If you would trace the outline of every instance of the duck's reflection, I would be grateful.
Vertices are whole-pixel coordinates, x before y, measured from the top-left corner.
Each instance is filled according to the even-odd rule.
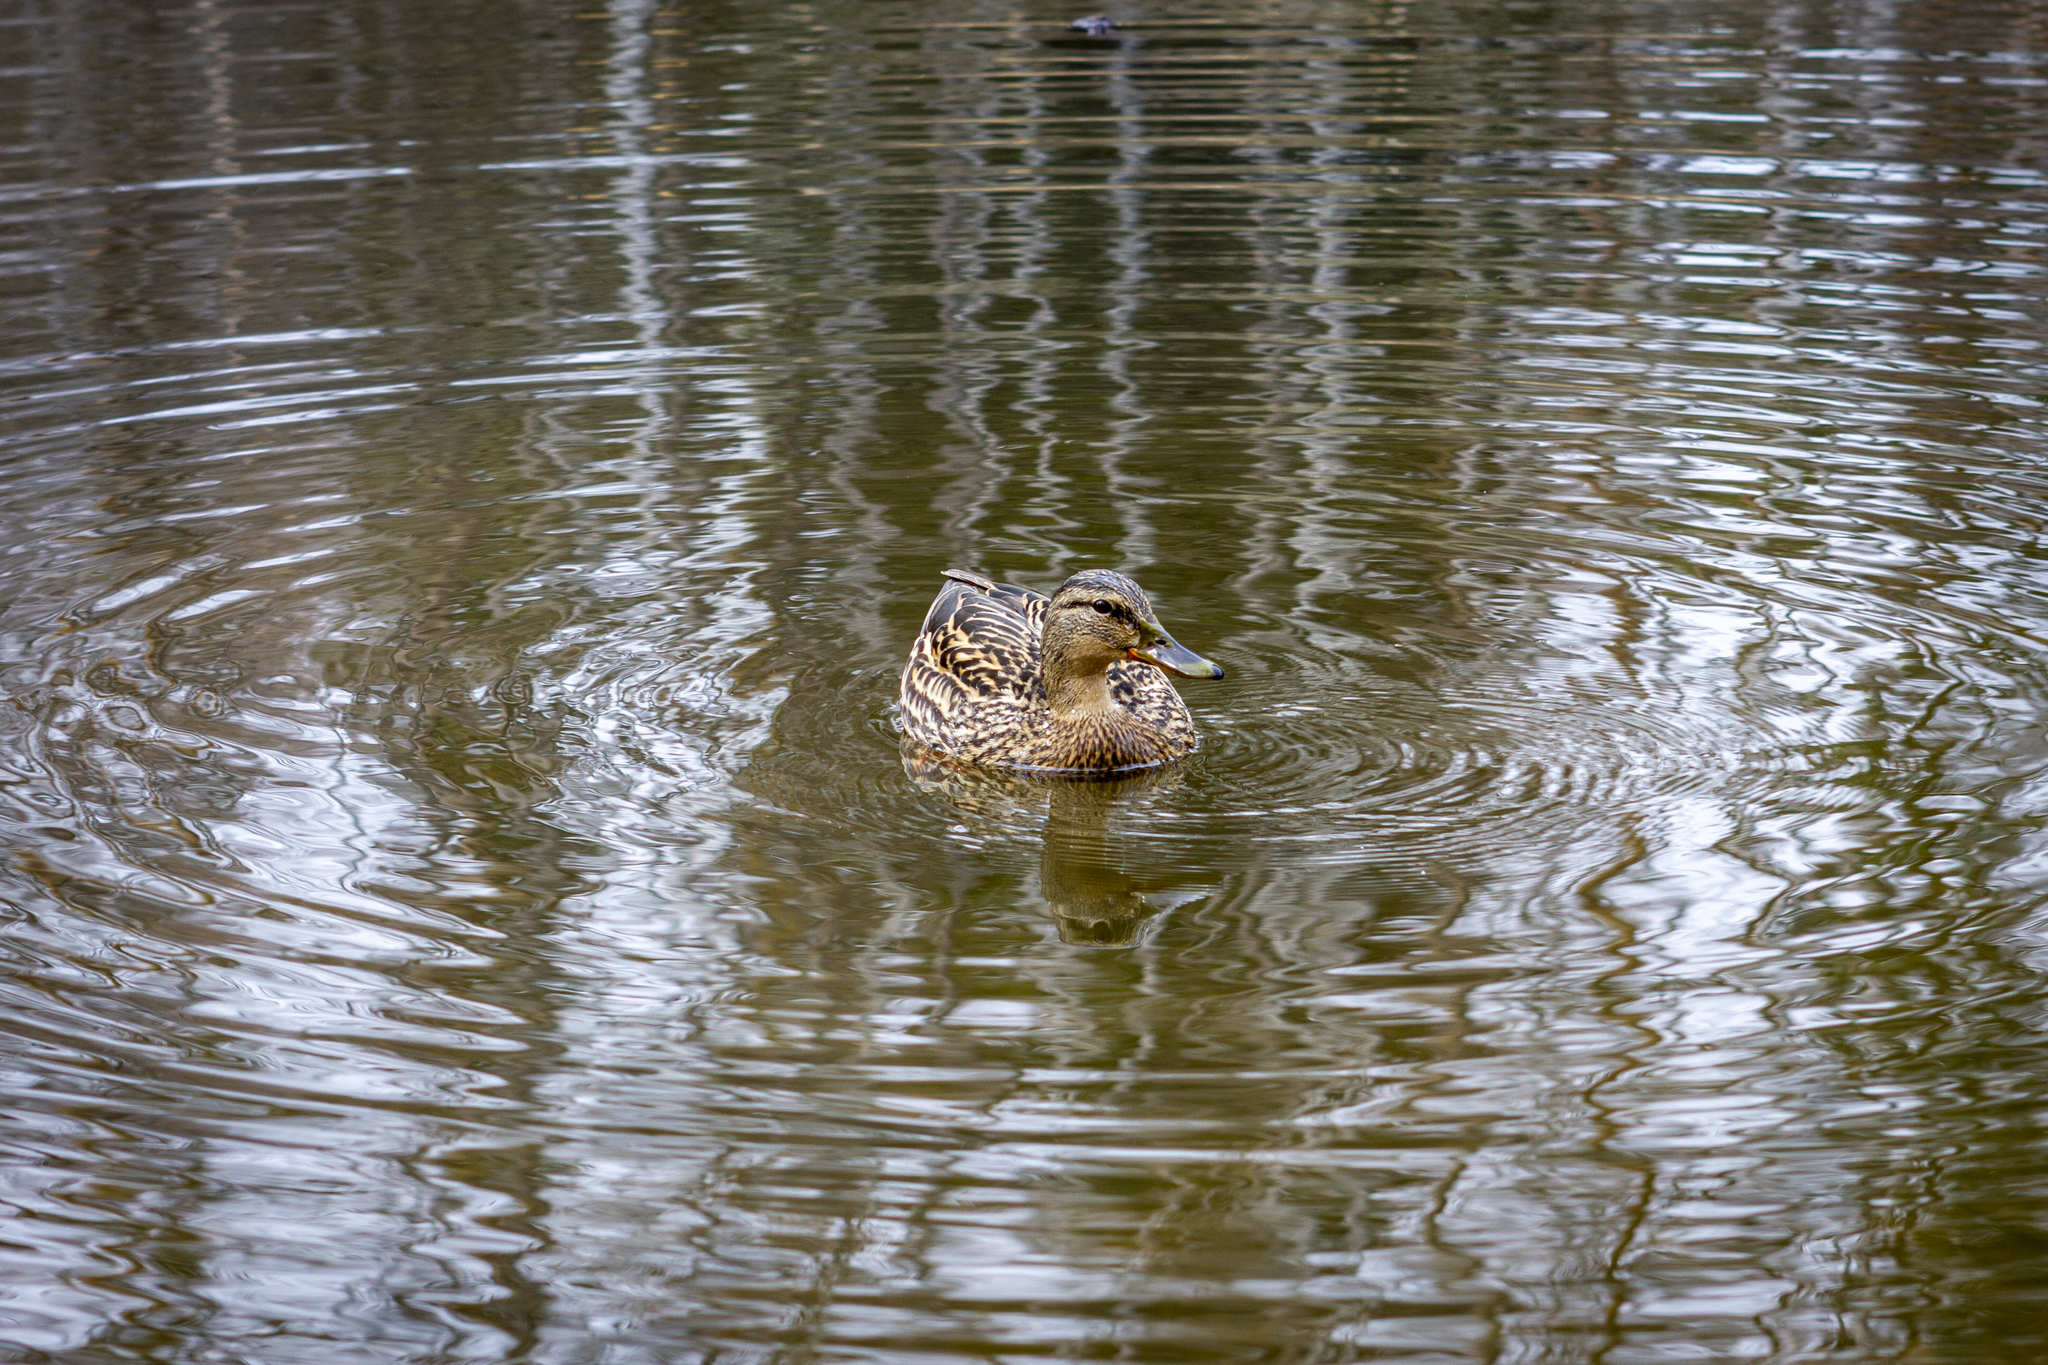
[[[1111,829],[1111,813],[1119,798],[1129,792],[1132,780],[1117,781],[1063,782],[1051,790],[1040,865],[1040,887],[1064,942],[1097,946],[1129,946],[1136,942],[1145,921],[1166,907],[1147,900],[1127,871]]]
[[[906,753],[905,769],[920,788],[942,794],[971,821],[1011,824],[1020,816],[1045,811],[1039,885],[1063,943],[1120,948],[1137,943],[1148,920],[1171,908],[1201,897],[1202,891],[1133,878],[1126,868],[1145,867],[1148,861],[1128,847],[1133,832],[1116,826],[1113,816],[1139,792],[1156,793],[1179,784],[1177,770],[1151,771],[1116,778],[1011,774],[953,766],[928,754]]]

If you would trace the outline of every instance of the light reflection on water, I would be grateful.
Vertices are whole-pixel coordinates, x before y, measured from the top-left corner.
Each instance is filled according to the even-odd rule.
[[[0,809],[7,819],[4,1239],[0,1339],[32,1361],[1176,1358],[2035,1362],[2043,1353],[2039,1180],[2043,744],[2041,31],[2024,5],[1929,16],[1840,5],[1183,6],[1095,39],[972,4],[748,8],[612,5],[47,12],[0,26],[6,355],[0,357]],[[1206,746],[1183,770],[1129,788],[940,780],[903,760],[887,713],[902,652],[947,564],[1043,586],[1088,563],[1128,569],[1229,681],[1189,692]]]

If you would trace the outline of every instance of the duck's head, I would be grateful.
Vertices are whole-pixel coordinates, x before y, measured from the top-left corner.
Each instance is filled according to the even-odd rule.
[[[1187,677],[1216,679],[1224,676],[1223,668],[1179,645],[1159,623],[1143,590],[1129,577],[1112,571],[1096,569],[1075,574],[1056,591],[1050,601],[1043,633],[1043,654],[1047,671],[1081,675],[1098,674],[1119,659],[1135,659]]]

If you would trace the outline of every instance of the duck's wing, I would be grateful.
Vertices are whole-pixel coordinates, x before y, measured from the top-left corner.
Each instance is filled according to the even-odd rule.
[[[943,692],[957,690],[968,702],[1002,698],[1026,704],[1042,690],[1040,679],[1040,640],[1048,599],[1025,588],[1001,584],[958,570],[947,570],[948,581],[930,607],[905,671],[904,690],[910,692],[914,673],[922,682]]]
[[[950,570],[947,582],[934,600],[906,661],[899,688],[899,708],[904,729],[911,738],[929,747],[971,759],[1013,743],[1043,692],[1039,674],[1039,640],[1047,602],[1040,594]]]
[[[1039,646],[1049,602],[1049,597],[1032,590],[1008,584],[1001,584],[964,570],[946,569],[943,576],[952,581],[972,587],[1023,617],[1029,628],[1029,639],[1034,675],[1036,671]]]

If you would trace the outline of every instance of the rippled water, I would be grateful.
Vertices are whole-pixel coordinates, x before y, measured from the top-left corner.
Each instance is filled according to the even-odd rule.
[[[2047,421],[2048,25],[2038,4],[1697,3],[1125,5],[1104,39],[1067,31],[1072,12],[970,2],[338,4],[30,5],[0,23],[0,812],[5,812],[0,1339],[20,1362],[949,1361],[2027,1362],[2048,1357]],[[1091,564],[1132,572],[1180,639],[1231,672],[1185,689],[1207,742],[1181,770],[1121,786],[981,781],[905,765],[890,717],[897,665],[949,564],[1044,588]]]

